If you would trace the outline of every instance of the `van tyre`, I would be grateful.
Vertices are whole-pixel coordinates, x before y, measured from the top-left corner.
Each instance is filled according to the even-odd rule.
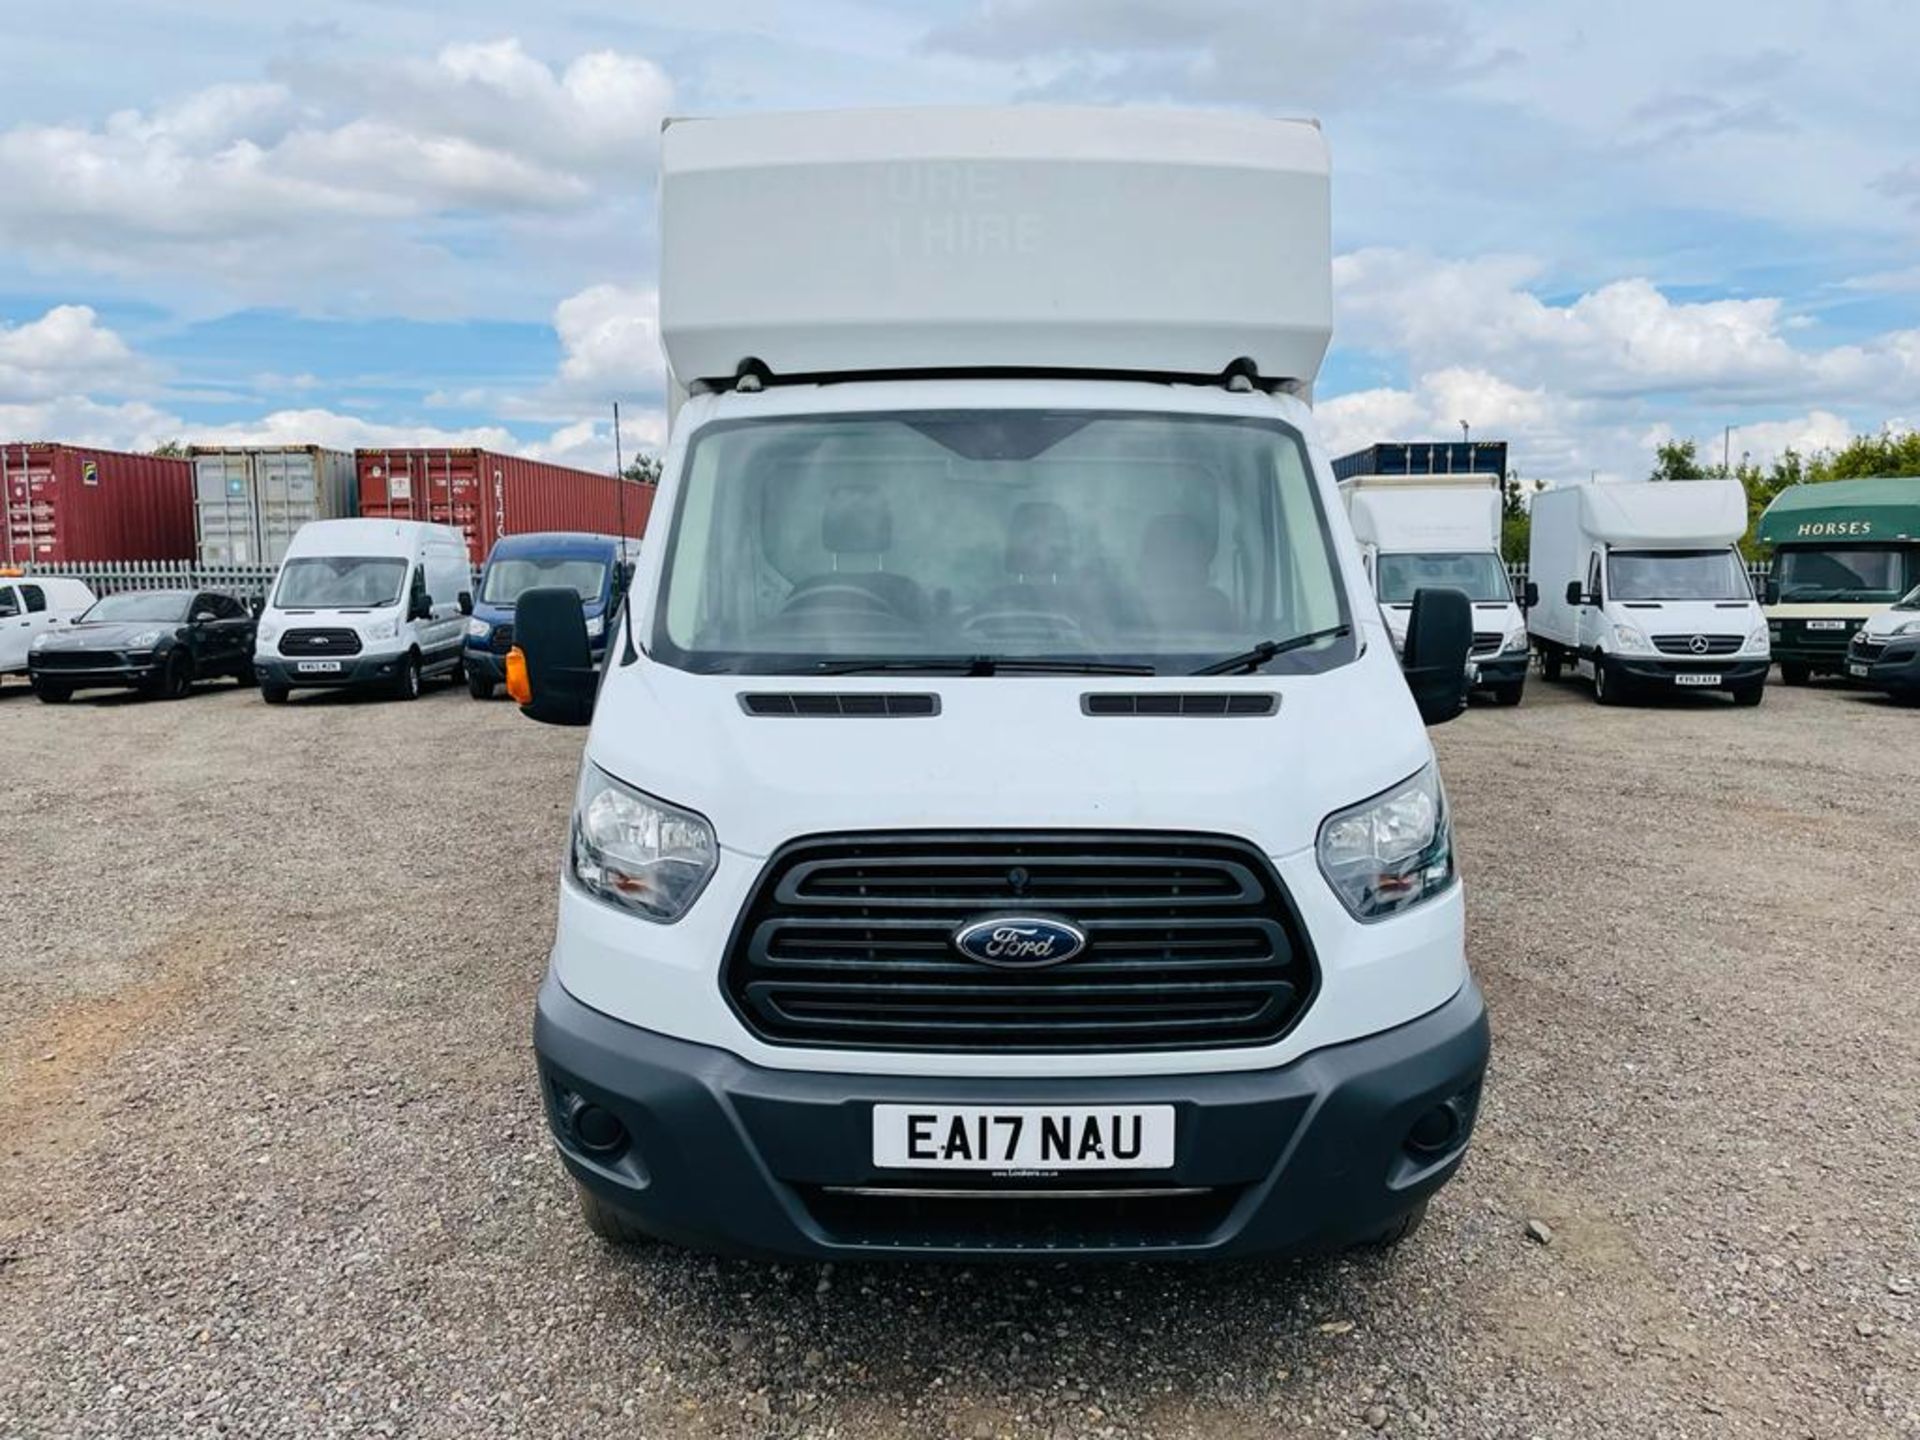
[[[262,681],[259,686],[262,699],[269,705],[282,705],[288,700],[290,692],[289,687],[275,682]]]
[[[1491,693],[1496,704],[1505,707],[1514,707],[1521,704],[1524,691],[1524,682],[1494,688]]]
[[[588,1229],[603,1240],[614,1245],[629,1246],[650,1243],[653,1238],[628,1215],[605,1201],[596,1193],[577,1180],[573,1182],[582,1217]]]
[[[1556,682],[1561,678],[1562,668],[1562,657],[1558,647],[1551,645],[1543,645],[1540,652],[1541,670],[1543,678],[1550,682]]]
[[[1781,678],[1784,684],[1791,686],[1801,686],[1807,684],[1810,678],[1810,669],[1806,664],[1782,662],[1780,666]]]
[[[1593,691],[1596,702],[1604,706],[1613,706],[1623,703],[1623,681],[1612,673],[1611,668],[1602,660],[1596,660],[1594,664]]]
[[[404,662],[395,682],[395,693],[399,699],[411,701],[419,698],[422,690],[422,666],[418,654],[410,654]]]
[[[1754,707],[1761,704],[1765,693],[1764,683],[1735,688],[1732,692],[1734,704],[1740,707]]]
[[[492,698],[495,688],[494,682],[472,670],[466,672],[466,682],[469,694],[475,701],[484,701]]]
[[[1393,1249],[1409,1238],[1423,1226],[1427,1215],[1428,1201],[1423,1199],[1411,1209],[1400,1216],[1392,1223],[1377,1233],[1354,1244],[1351,1248],[1362,1251],[1384,1251]]]

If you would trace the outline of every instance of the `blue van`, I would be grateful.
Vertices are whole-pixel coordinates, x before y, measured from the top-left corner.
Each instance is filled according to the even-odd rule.
[[[570,586],[581,594],[596,665],[603,657],[609,629],[632,573],[632,558],[639,541],[610,535],[570,532],[537,532],[504,537],[497,541],[486,561],[465,638],[463,656],[470,694],[477,700],[488,699],[504,680],[505,658],[513,643],[513,624],[516,601],[523,592],[536,587]]]

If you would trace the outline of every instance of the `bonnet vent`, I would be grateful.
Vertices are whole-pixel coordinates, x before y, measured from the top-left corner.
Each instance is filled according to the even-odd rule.
[[[740,704],[749,715],[764,716],[845,718],[868,717],[928,717],[940,714],[939,696],[931,693],[819,692],[763,692],[740,694]]]
[[[1158,717],[1241,716],[1271,716],[1278,711],[1278,698],[1276,694],[1255,692],[1237,693],[1121,693],[1097,692],[1082,694],[1082,710],[1088,716],[1154,716]]]

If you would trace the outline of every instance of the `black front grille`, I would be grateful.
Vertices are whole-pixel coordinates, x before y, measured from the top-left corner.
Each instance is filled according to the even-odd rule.
[[[1886,648],[1885,641],[1871,638],[1862,631],[1856,633],[1850,648],[1851,657],[1863,661],[1871,661],[1877,659]]]
[[[123,653],[107,651],[92,652],[80,651],[44,650],[32,655],[30,668],[45,670],[90,670],[119,668],[127,665],[127,658]]]
[[[492,653],[504,656],[514,647],[514,627],[510,622],[494,626],[490,633],[489,646]]]
[[[1501,649],[1505,634],[1498,632],[1473,632],[1471,649],[1473,654],[1484,655],[1497,653]]]
[[[732,939],[725,971],[726,993],[748,1027],[768,1042],[838,1048],[1004,1053],[1201,1049],[1270,1043],[1285,1033],[1309,1004],[1317,980],[1313,954],[1286,893],[1262,854],[1241,842],[1206,836],[1075,832],[981,833],[930,832],[823,837],[787,845],[768,865]],[[1038,969],[1002,969],[961,956],[951,941],[961,926],[998,914],[1037,914],[1067,920],[1087,933],[1087,948],[1064,964]]]
[[[327,657],[359,654],[362,648],[358,634],[350,628],[295,628],[284,631],[279,640],[279,653],[285,656],[316,656]]]
[[[1681,656],[1723,656],[1737,653],[1745,642],[1741,635],[1662,635],[1652,637],[1654,646],[1663,654]],[[1695,639],[1705,642],[1703,647],[1695,647]]]
[[[798,1186],[800,1197],[817,1225],[839,1241],[883,1250],[912,1248],[1052,1251],[1200,1245],[1221,1229],[1245,1186],[1218,1187],[1116,1190],[1110,1197],[1086,1191],[1058,1197],[1029,1194],[1015,1198],[984,1191],[859,1191],[820,1186]]]

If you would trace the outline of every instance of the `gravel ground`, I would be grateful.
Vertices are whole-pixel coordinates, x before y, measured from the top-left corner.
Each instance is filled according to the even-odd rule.
[[[1599,710],[1580,688],[1535,682],[1521,710],[1480,709],[1438,733],[1471,888],[1472,957],[1495,1016],[1495,1065],[1475,1150],[1424,1230],[1395,1256],[1239,1267],[811,1268],[604,1249],[580,1226],[539,1116],[527,1040],[530,1008],[551,933],[552,877],[580,739],[440,689],[413,706],[324,696],[275,711],[221,683],[179,703],[37,704],[16,681],[0,692],[10,836],[0,855],[0,1435],[1210,1436],[1868,1436],[1920,1434],[1920,917],[1919,716],[1844,690],[1773,690],[1758,712],[1703,698],[1653,709]]]

